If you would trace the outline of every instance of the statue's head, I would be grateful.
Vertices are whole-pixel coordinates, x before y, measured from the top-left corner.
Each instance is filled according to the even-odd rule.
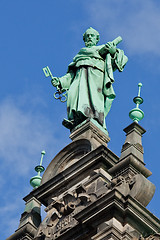
[[[100,37],[98,31],[97,31],[91,27],[90,28],[89,27],[83,35],[83,39],[85,43],[86,47],[91,47],[96,45],[99,41]]]

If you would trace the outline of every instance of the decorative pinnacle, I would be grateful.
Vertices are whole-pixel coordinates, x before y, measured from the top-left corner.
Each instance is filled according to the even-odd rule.
[[[45,154],[45,153],[44,149],[41,153],[41,157],[40,166],[42,166],[43,158]]]
[[[139,121],[143,119],[144,115],[144,113],[139,107],[139,105],[143,103],[143,98],[140,97],[141,90],[142,84],[143,83],[139,83],[138,86],[139,87],[138,92],[138,96],[133,99],[133,101],[136,105],[136,108],[132,109],[129,113],[129,116],[133,121],[138,123]]]
[[[141,87],[142,87],[142,83],[139,83],[138,86],[139,88],[138,93],[138,97],[140,97]]]
[[[41,178],[40,173],[44,171],[45,169],[42,165],[44,154],[45,156],[45,151],[43,151],[42,150],[41,155],[40,165],[39,165],[35,167],[35,170],[37,173],[38,174],[30,179],[30,183],[33,188],[36,188],[40,186],[42,176]]]

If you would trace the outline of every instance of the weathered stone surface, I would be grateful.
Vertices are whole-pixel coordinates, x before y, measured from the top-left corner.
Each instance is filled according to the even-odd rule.
[[[23,227],[17,229],[14,234],[13,234],[5,240],[33,240],[36,233],[37,229],[35,226],[30,223],[25,224]]]
[[[155,192],[155,185],[152,183],[141,174],[138,174],[134,176],[133,181],[136,181],[133,184],[133,186],[130,192],[130,195],[140,202],[142,205],[147,206],[148,204],[151,200],[152,199]]]
[[[91,151],[91,144],[89,140],[85,139],[80,139],[78,140],[73,142],[68,145],[57,154],[51,162],[44,173],[43,176],[41,183],[42,184],[46,182],[57,174],[63,171],[67,168],[72,165],[76,162],[82,157],[86,154]]]
[[[116,176],[121,175],[125,176],[127,178],[129,176],[133,176],[140,173],[146,177],[148,177],[152,175],[151,171],[149,170],[145,167],[143,162],[142,162],[137,158],[131,154],[122,160],[119,160],[119,161],[113,168],[109,169],[110,174],[111,174],[116,177]]]
[[[159,233],[156,233],[147,237],[147,238],[144,239],[148,240],[159,240],[160,238],[160,230]]]
[[[33,240],[33,239],[38,228],[41,222],[41,214],[40,210],[41,204],[36,198],[33,197],[27,201],[25,209],[21,216],[20,223],[17,230],[16,229],[15,233],[5,240],[17,240],[21,239],[25,240]]]
[[[141,203],[142,205],[147,206],[148,204],[151,200],[154,194],[155,190],[155,186],[150,181],[145,178],[149,177],[152,173],[145,167],[145,165],[143,161],[143,154],[142,139],[141,141],[142,136],[145,132],[145,131],[138,123],[134,122],[126,128],[124,130],[126,133],[126,138],[125,143],[122,148],[121,155],[118,163],[107,171],[115,178],[119,176],[123,176],[127,182],[130,182],[130,190],[128,194],[129,194]],[[132,181],[132,186],[131,184]]]
[[[143,162],[143,154],[142,139],[142,135],[146,132],[144,128],[141,127],[138,123],[134,122],[124,129],[124,131],[126,134],[126,139],[121,151],[121,155],[120,160],[122,160],[131,154],[133,155],[141,161]]]
[[[87,134],[88,128],[84,129],[87,125],[82,126],[81,133],[80,128],[73,138],[73,142],[64,148],[52,161],[47,168],[43,176],[41,186],[34,190],[23,199],[27,202],[25,213],[22,217],[19,228],[15,234],[7,240],[29,239],[40,240],[103,240],[109,239],[122,240],[138,239],[148,240],[153,239],[158,240],[160,236],[156,233],[160,230],[160,220],[148,211],[145,207],[151,199],[155,190],[154,186],[146,177],[150,176],[151,172],[146,168],[142,159],[143,153],[141,143],[142,128],[137,124],[132,124],[127,128],[129,132],[127,140],[122,149],[123,157],[119,159],[112,151],[107,148],[105,144],[100,144],[101,139],[95,141],[95,137],[92,138],[93,130],[91,135]],[[29,214],[32,207],[31,201],[35,199],[46,206],[45,210],[47,215],[38,228],[29,221],[26,225],[25,218],[25,214]],[[32,225],[32,234],[24,228]],[[136,151],[141,153],[136,155]]]
[[[66,191],[70,191],[71,188],[75,186],[82,184],[90,179],[90,176],[94,175],[96,170],[99,171],[98,175],[101,175],[106,178],[110,178],[111,180],[111,175],[107,173],[108,169],[115,165],[118,161],[118,157],[112,152],[107,148],[102,145],[103,146],[101,146],[85,155],[77,161],[72,165],[65,169],[65,170],[54,176],[49,176],[47,182],[43,181],[43,176],[42,179],[43,184],[38,188],[32,191],[29,195],[24,198],[25,201],[27,201],[33,196],[36,198],[46,206],[48,205],[48,203],[50,196],[54,197],[62,194]],[[51,163],[48,167],[50,172],[54,171],[53,167],[52,162]],[[104,169],[106,171],[100,171],[100,169]],[[45,170],[48,171],[48,169]]]
[[[60,199],[53,199],[53,200],[50,205],[46,208],[47,215],[43,222],[42,223],[35,237],[37,240],[42,238],[42,236],[45,236],[45,238],[50,237],[51,239],[55,239],[57,238],[64,233],[78,224],[77,220],[74,217],[74,215],[83,209],[98,198],[94,192],[88,194],[87,191],[84,186],[78,186],[74,191],[66,194]]]
[[[85,182],[83,185],[72,187],[72,191],[67,191],[56,198],[52,198],[46,210],[47,212],[47,216],[40,226],[35,239],[37,240],[46,239],[44,240],[53,239],[97,239],[132,239],[135,235],[140,236],[145,228],[145,233],[149,234],[153,231],[157,231],[160,226],[160,220],[157,219],[137,201],[128,194],[131,192],[136,180],[131,179],[128,183],[124,177],[119,176],[117,179],[106,178],[106,174],[103,176],[104,170],[95,170]]]
[[[26,204],[26,205],[25,209],[22,215],[21,216],[20,223],[18,228],[20,228],[24,225],[29,222],[36,227],[38,227],[41,222],[41,204],[37,199],[33,197],[33,198],[30,199]]]
[[[70,137],[72,140],[73,141],[80,139],[86,139],[90,141],[92,149],[93,150],[99,146],[103,144],[103,145],[107,147],[107,145],[110,140],[107,130],[106,130],[102,127],[99,124],[97,127],[97,122],[93,119],[88,119],[82,123],[80,127],[75,128],[74,131],[71,132]]]

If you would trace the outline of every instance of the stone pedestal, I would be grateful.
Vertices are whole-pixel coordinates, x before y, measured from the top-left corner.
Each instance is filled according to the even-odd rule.
[[[70,137],[72,141],[75,141],[81,139],[85,139],[89,140],[91,144],[92,150],[103,144],[103,145],[107,147],[107,145],[110,140],[109,136],[108,135],[108,131],[106,130],[93,119],[88,119],[81,124],[81,125],[76,127],[71,133]]]
[[[141,127],[138,123],[134,122],[124,129],[124,131],[126,134],[126,139],[121,151],[121,156],[120,158],[121,160],[127,156],[131,155],[131,154],[137,158],[141,161],[144,162],[143,157],[143,153],[142,140],[142,136],[146,131],[145,129]]]

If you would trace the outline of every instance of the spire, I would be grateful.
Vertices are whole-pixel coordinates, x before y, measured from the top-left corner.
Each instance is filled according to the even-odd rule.
[[[42,150],[41,155],[40,165],[39,165],[35,167],[35,170],[37,173],[38,174],[30,179],[30,183],[33,188],[36,188],[40,186],[42,176],[41,178],[40,173],[44,171],[45,169],[42,165],[44,154],[45,156],[45,151],[43,151]]]
[[[143,98],[140,97],[141,87],[142,87],[142,83],[139,83],[138,85],[139,89],[138,92],[138,96],[133,99],[133,101],[136,105],[136,108],[132,109],[129,113],[129,117],[135,122],[137,123],[141,120],[142,120],[144,116],[144,112],[139,108],[139,105],[143,103]]]
[[[136,107],[132,109],[129,113],[129,116],[133,121],[134,122],[124,129],[124,131],[126,134],[126,139],[121,151],[121,155],[120,160],[124,159],[127,156],[131,154],[132,155],[137,156],[135,157],[144,163],[143,156],[144,151],[143,153],[142,139],[142,135],[147,131],[137,123],[144,118],[144,113],[139,107],[139,105],[143,103],[143,98],[140,96],[141,92],[142,83],[139,83],[138,86],[138,96],[133,99],[133,101],[136,105]]]

